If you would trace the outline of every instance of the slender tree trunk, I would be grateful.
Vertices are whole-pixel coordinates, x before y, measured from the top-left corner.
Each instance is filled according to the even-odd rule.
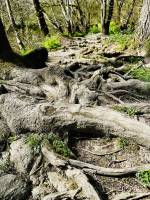
[[[120,26],[120,21],[122,8],[124,4],[125,0],[118,0],[116,1],[117,5],[117,22]]]
[[[39,26],[42,32],[45,36],[49,34],[49,31],[46,23],[42,9],[40,4],[39,0],[33,0],[33,2],[36,13],[38,20]]]
[[[69,2],[68,0],[65,0],[65,4],[63,0],[60,0],[60,4],[61,8],[65,21],[67,28],[68,33],[73,34],[74,30],[72,19],[72,12],[70,7]]]
[[[146,39],[148,39],[148,38],[150,35],[150,0],[144,0],[143,3],[143,5],[141,11],[139,22],[139,24],[137,28],[137,32],[136,30],[138,38],[142,41]]]
[[[109,0],[109,2],[106,1],[108,0],[101,0],[101,21],[102,33],[105,35],[109,35],[109,28],[111,20],[113,15],[114,1],[115,0]]]
[[[0,19],[0,58],[4,58],[12,54],[12,52],[13,52],[7,37],[3,24],[1,18]]]
[[[14,19],[11,7],[10,1],[9,0],[5,0],[6,5],[8,14],[9,16],[10,21],[14,30],[15,35],[16,37],[17,43],[20,49],[25,49],[24,45],[21,39],[17,30],[16,24]]]
[[[123,26],[127,27],[131,18],[131,17],[133,13],[136,0],[133,0],[132,4],[131,9],[128,13],[127,19],[125,25]]]

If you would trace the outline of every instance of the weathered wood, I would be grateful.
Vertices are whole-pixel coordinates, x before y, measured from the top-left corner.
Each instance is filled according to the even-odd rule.
[[[130,118],[109,108],[105,107],[83,107],[77,104],[62,104],[60,103],[55,105],[48,102],[43,102],[37,101],[31,97],[11,93],[9,94],[5,94],[0,96],[0,112],[3,117],[7,122],[8,127],[10,128],[12,132],[20,133],[23,131],[47,132],[53,130],[65,131],[65,130],[69,131],[73,134],[80,132],[86,134],[90,132],[99,134],[101,137],[108,134],[131,139],[144,146],[150,148],[150,126],[146,125],[146,124]]]

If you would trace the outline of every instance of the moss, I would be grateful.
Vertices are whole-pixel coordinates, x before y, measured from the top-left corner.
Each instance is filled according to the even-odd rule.
[[[61,47],[60,38],[57,36],[53,36],[49,37],[45,38],[45,39],[42,44],[43,44],[43,46],[50,50],[55,49],[59,49],[57,48]]]
[[[136,176],[142,185],[146,187],[150,188],[150,169],[148,170],[141,171],[136,174]]]
[[[128,114],[131,118],[132,117],[136,115],[138,111],[137,109],[133,107],[129,107],[116,105],[112,107],[114,108],[113,109],[120,112]]]

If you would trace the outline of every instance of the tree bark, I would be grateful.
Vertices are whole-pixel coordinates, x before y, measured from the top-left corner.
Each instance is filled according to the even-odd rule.
[[[113,15],[114,1],[115,0],[109,0],[109,2],[106,1],[108,0],[101,0],[101,21],[102,33],[105,35],[109,35],[109,29],[111,20]]]
[[[33,0],[33,2],[36,13],[38,20],[39,26],[42,32],[45,36],[49,34],[49,31],[46,23],[42,9],[40,4],[39,0]]]
[[[150,1],[148,0],[144,0],[143,5],[141,11],[139,22],[139,24],[137,30],[137,34],[138,38],[142,41],[147,40],[150,35]]]
[[[8,57],[11,53],[12,55],[12,49],[9,42],[5,31],[4,26],[0,17],[0,58]]]
[[[20,49],[25,49],[25,47],[23,43],[24,42],[22,42],[16,27],[15,19],[14,19],[11,7],[10,1],[8,0],[5,1],[7,9],[7,11],[9,16],[10,22],[11,20],[12,27],[13,27],[17,42],[18,45]]]

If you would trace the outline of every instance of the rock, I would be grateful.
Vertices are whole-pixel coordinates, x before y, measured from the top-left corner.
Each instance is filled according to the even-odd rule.
[[[22,138],[18,140],[13,142],[12,143],[10,146],[11,150],[10,148],[10,159],[14,164],[18,172],[23,173],[29,172],[30,171],[32,166],[31,165],[31,164],[33,160],[33,152],[31,148],[27,143],[26,145],[25,138]]]
[[[30,193],[30,188],[31,188],[29,183],[25,182],[21,177],[17,177],[16,175],[11,174],[7,174],[5,175],[0,177],[0,199],[3,200],[27,200]]]

